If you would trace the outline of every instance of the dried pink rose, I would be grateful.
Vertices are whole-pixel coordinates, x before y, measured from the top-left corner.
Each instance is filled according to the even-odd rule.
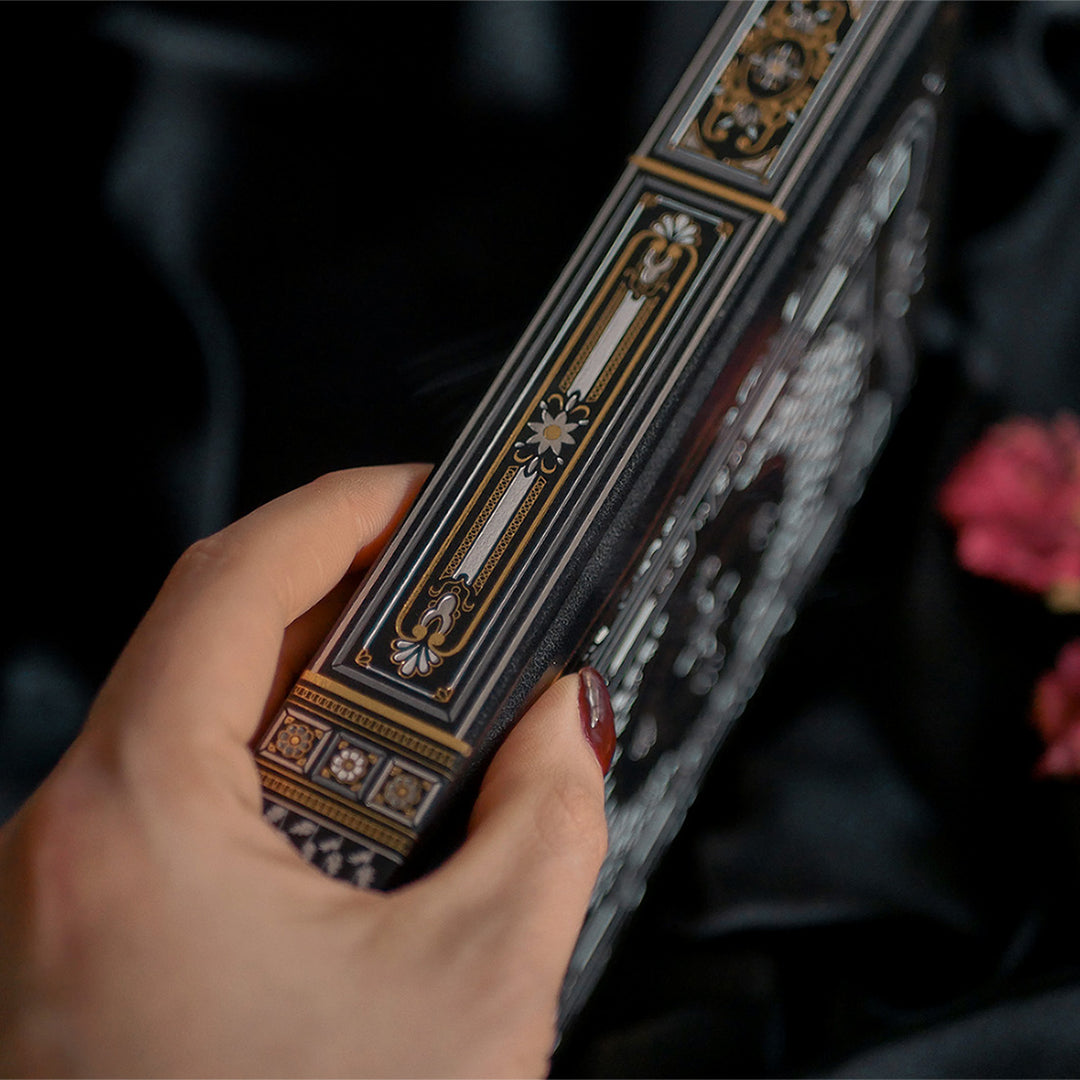
[[[1032,721],[1048,747],[1036,767],[1036,774],[1042,776],[1080,776],[1080,639],[1068,643],[1060,652],[1055,668],[1041,677],[1036,684],[1032,707]]]
[[[957,559],[968,571],[1044,595],[1051,608],[1060,611],[1080,611],[1080,421],[1071,413],[1060,413],[1051,423],[1024,416],[995,425],[959,462],[940,493],[939,509],[957,531]]]

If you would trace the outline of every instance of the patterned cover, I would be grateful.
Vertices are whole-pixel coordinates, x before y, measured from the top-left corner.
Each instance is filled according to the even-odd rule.
[[[564,1015],[576,1013],[603,966],[615,934],[644,891],[649,871],[676,831],[723,736],[753,694],[776,642],[791,625],[800,598],[827,556],[906,393],[914,365],[905,320],[922,283],[930,220],[925,198],[944,80],[935,4],[760,0],[727,8],[572,259],[454,447],[330,636],[255,745],[268,816],[320,870],[362,886],[391,884],[419,865],[408,858],[457,793],[474,781],[499,737],[531,693],[567,665],[594,663],[611,686],[620,745],[608,782],[611,847],[567,982]]]

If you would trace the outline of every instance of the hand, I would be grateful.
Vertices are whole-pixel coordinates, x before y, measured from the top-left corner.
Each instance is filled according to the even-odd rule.
[[[423,468],[402,466],[340,472],[284,496],[192,548],[181,558],[104,685],[80,736],[46,782],[0,833],[0,1069],[5,1075],[216,1076],[499,1076],[544,1074],[548,1070],[559,989],[606,846],[601,766],[583,734],[577,677],[563,678],[544,694],[515,727],[488,769],[465,844],[441,869],[391,894],[364,892],[330,879],[303,862],[285,838],[261,819],[260,786],[247,744],[277,704],[356,583],[348,578],[371,560],[423,478]]]

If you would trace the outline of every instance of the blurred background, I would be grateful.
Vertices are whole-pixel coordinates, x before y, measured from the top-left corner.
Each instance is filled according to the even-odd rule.
[[[6,4],[6,152],[8,567],[0,694],[0,816],[10,816],[70,741],[106,671],[182,549],[247,510],[332,468],[401,460],[438,460],[560,269],[722,5],[711,3],[497,3]],[[1047,417],[1080,404],[1080,4],[970,2],[951,84],[956,109],[937,283],[920,325],[921,377],[838,553],[662,868],[604,983],[555,1058],[557,1075],[1074,1075],[1080,1066],[1080,800],[1077,781],[1033,781],[1040,746],[1027,721],[1032,683],[1079,628],[1076,616],[1050,616],[1039,601],[961,572],[932,500],[954,461],[990,422],[1018,413]]]

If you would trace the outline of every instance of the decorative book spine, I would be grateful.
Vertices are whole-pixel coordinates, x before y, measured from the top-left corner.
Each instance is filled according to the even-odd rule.
[[[894,111],[888,130],[866,131],[889,106],[891,89],[934,16],[934,3],[757,0],[727,8],[576,252],[465,429],[319,652],[254,745],[269,818],[324,872],[362,886],[390,884],[448,798],[473,777],[513,717],[589,640],[602,671],[616,675],[664,602],[665,581],[640,585],[664,564],[677,581],[670,540],[673,504],[703,507],[755,482],[819,414],[792,390],[794,361],[816,348],[828,350],[830,370],[845,370],[842,352],[857,365],[856,344],[828,331],[835,311],[876,287],[863,272],[881,232],[920,191],[936,121],[927,94]],[[597,619],[621,595],[636,598],[605,620],[597,636]],[[762,609],[758,649],[778,631]],[[844,396],[845,386],[824,380],[812,392]],[[789,292],[794,265],[806,265],[798,294]],[[689,545],[710,517],[706,514],[682,539]]]

